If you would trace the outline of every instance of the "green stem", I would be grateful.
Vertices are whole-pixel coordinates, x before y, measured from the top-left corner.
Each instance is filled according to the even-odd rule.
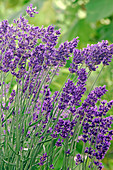
[[[100,75],[104,67],[103,65],[99,73],[94,82],[89,91],[89,93],[90,93],[94,86]]]
[[[19,108],[17,104],[15,108],[16,112],[16,154],[17,152],[16,159],[16,170],[20,169],[19,168],[19,156],[18,155],[20,147],[19,146],[19,140],[20,142],[19,135],[19,128],[18,130],[19,123],[18,119],[19,120],[18,114]],[[18,94],[18,85],[17,83],[17,87],[16,98],[16,103],[20,103],[19,102],[18,99],[19,101]]]
[[[67,161],[67,153],[66,153],[68,150],[68,136],[65,140],[65,144],[64,157],[64,165],[63,166],[64,170],[67,170],[67,164],[68,166]]]

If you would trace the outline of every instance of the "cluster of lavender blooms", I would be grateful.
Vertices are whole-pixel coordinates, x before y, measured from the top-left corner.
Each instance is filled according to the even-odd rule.
[[[88,78],[88,72],[95,71],[100,64],[104,66],[108,65],[111,61],[113,53],[113,44],[109,45],[107,41],[103,41],[93,45],[89,45],[85,48],[80,50],[76,49],[78,42],[78,37],[73,39],[71,42],[66,41],[58,46],[58,38],[60,35],[60,30],[55,30],[54,26],[48,26],[47,28],[41,27],[41,28],[30,25],[25,17],[20,16],[20,18],[16,20],[10,25],[6,19],[0,23],[0,74],[1,78],[0,87],[0,96],[1,100],[0,109],[1,116],[0,133],[0,164],[3,170],[10,167],[13,169],[38,169],[41,167],[46,169],[73,169],[82,164],[84,169],[96,167],[100,170],[102,169],[102,163],[100,162],[104,157],[109,148],[113,133],[113,130],[110,130],[113,120],[113,116],[107,116],[108,111],[112,108],[113,102],[101,101],[101,97],[107,92],[105,86],[101,87],[97,87],[88,94],[87,98],[83,102],[82,97],[87,90],[86,87],[86,82]],[[70,78],[65,82],[61,91],[56,91],[52,96],[50,89],[50,85],[60,68],[65,65],[70,56],[74,57],[69,69],[71,75],[73,74],[76,79],[76,82]],[[31,5],[26,10],[28,17],[32,17],[39,12]],[[84,146],[82,153],[78,153],[76,146],[81,140]],[[58,168],[58,162],[63,156],[63,160],[59,168]],[[11,81],[6,84],[8,75],[11,77]],[[13,87],[13,82],[16,82],[16,88]],[[96,104],[100,102],[100,106]]]

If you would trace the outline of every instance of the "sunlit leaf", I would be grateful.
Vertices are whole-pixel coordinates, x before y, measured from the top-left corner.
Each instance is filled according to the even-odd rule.
[[[90,41],[91,37],[93,37],[94,31],[90,26],[89,22],[88,24],[87,21],[85,19],[79,20],[76,19],[72,24],[70,28],[66,34],[62,37],[62,39],[64,42],[67,38],[69,41],[78,36],[80,41],[80,46],[84,46],[85,45]]]
[[[93,22],[97,21],[103,18],[110,16],[113,12],[113,0],[90,0],[88,4],[86,4],[87,16],[87,20]]]

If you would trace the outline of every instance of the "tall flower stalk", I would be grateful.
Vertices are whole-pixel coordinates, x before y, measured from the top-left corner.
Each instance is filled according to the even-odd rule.
[[[31,17],[38,13],[32,5],[26,9],[26,17],[21,16],[10,25],[6,19],[0,23],[0,73],[1,77],[0,82],[0,112],[1,116],[0,131],[0,165],[2,169],[23,169],[27,170],[38,169],[55,169],[70,170],[80,167],[84,170],[93,168],[102,169],[102,165],[101,161],[104,157],[110,145],[110,141],[112,140],[113,130],[110,129],[113,121],[113,116],[107,116],[107,112],[111,109],[113,102],[102,101],[101,98],[107,91],[105,86],[93,89],[94,83],[91,89],[86,89],[87,80],[91,72],[96,71],[99,65],[103,63],[103,67],[107,65],[111,62],[113,51],[113,44],[108,45],[108,41],[103,41],[93,45],[89,45],[83,49],[77,49],[78,37],[69,42],[67,41],[58,46],[57,44],[60,34],[60,30],[55,30],[54,26],[43,27],[39,28],[29,24],[26,18]],[[56,76],[60,68],[65,66],[69,57],[74,58],[69,69],[69,74],[60,91],[55,91],[53,95],[51,94],[50,87],[54,77]],[[83,146],[81,154],[78,152],[77,147],[81,141]],[[84,101],[83,98],[85,91],[90,91],[87,97]],[[12,79],[9,83],[7,80],[8,76]],[[71,79],[71,75],[73,75],[73,80]]]

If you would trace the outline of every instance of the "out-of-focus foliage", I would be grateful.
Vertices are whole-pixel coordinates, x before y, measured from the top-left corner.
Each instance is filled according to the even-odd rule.
[[[63,35],[60,40],[61,41],[70,40],[78,35],[80,40],[79,47],[81,48],[88,43],[94,43],[103,39],[106,39],[112,42],[113,36],[113,1],[111,0],[58,0],[7,0],[0,0],[0,20],[9,18],[8,19],[10,23],[12,22],[14,18],[17,18],[20,14],[23,15],[25,14],[25,10],[27,6],[31,3],[38,8],[39,12],[40,11],[38,16],[34,17],[35,18],[31,21],[33,24],[41,26],[42,25],[46,26],[49,24],[54,24],[57,28],[61,28],[61,33],[62,31]]]
[[[0,0],[0,20],[8,19],[10,23],[16,18],[20,15],[24,15],[26,7],[31,3],[38,8],[39,14],[31,20],[29,20],[30,23],[41,27],[42,25],[46,26],[52,24],[57,28],[61,28],[62,35],[59,40],[60,43],[67,40],[71,40],[78,35],[80,41],[78,48],[82,48],[87,46],[87,44],[97,43],[99,41],[108,39],[109,43],[113,43],[113,0]],[[103,98],[109,101],[113,99],[113,60],[109,66],[104,68],[103,72],[99,77],[96,85],[106,85],[108,92]],[[60,71],[60,78],[59,76],[55,78],[53,83],[51,87],[52,92],[60,89],[67,76],[68,72],[68,68],[70,63],[71,58],[67,63],[66,68]],[[112,161],[113,153],[113,141],[111,147],[104,160],[103,161],[105,169],[112,170],[113,164],[113,159]],[[90,88],[96,78],[97,73],[93,73],[90,77],[87,87]],[[101,65],[98,69],[98,74],[101,69]],[[108,114],[113,114],[113,108],[112,111]]]
[[[91,21],[89,22],[94,22],[109,16],[112,15],[113,11],[113,1],[111,0],[98,0],[100,1],[96,0],[90,0],[88,4],[86,4],[87,16],[87,20]]]

